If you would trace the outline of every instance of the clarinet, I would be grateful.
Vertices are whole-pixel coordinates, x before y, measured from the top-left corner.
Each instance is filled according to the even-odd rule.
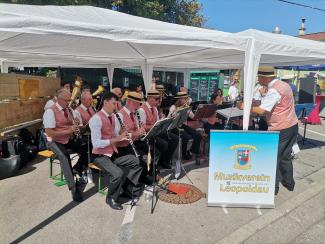
[[[69,107],[67,107],[69,112],[74,126],[77,126],[77,131],[74,133],[76,141],[77,139],[81,139],[82,138],[80,129],[79,124],[79,122],[75,119],[73,115],[73,111],[71,107],[67,106]]]
[[[137,151],[135,147],[134,143],[131,137],[129,136],[128,135],[128,139],[133,151],[135,156],[138,158],[140,156]],[[128,131],[126,127],[122,121],[122,120],[118,113],[115,111],[114,113],[116,116],[122,128],[128,133]]]
[[[139,129],[143,127],[143,123],[142,123],[140,115],[137,109],[135,113],[138,121],[138,127]],[[146,135],[144,134],[140,139],[140,140],[144,138]]]

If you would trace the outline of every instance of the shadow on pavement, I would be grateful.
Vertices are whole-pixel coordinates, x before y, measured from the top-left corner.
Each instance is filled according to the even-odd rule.
[[[80,204],[73,201],[71,201],[65,206],[61,209],[40,223],[19,237],[10,243],[19,243],[23,241],[32,235],[46,226],[57,219],[62,216],[69,211],[78,205]],[[91,197],[97,193],[96,188],[97,187],[93,187],[86,192],[83,193],[83,195],[84,201]]]

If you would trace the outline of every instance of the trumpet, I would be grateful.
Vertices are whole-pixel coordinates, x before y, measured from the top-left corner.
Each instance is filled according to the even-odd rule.
[[[136,157],[138,158],[140,156],[137,151],[135,147],[134,143],[132,139],[129,135],[128,129],[127,128],[123,122],[121,118],[117,112],[118,111],[114,111],[114,113],[120,124],[123,130],[124,130],[128,133],[128,137],[127,138],[130,144],[135,156]]]

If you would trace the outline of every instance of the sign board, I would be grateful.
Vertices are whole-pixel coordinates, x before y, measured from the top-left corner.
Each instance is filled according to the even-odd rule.
[[[209,87],[208,81],[205,77],[201,77],[199,91],[199,101],[207,101],[208,97],[208,85]]]
[[[210,131],[210,138],[209,176],[208,202],[208,206],[239,207],[270,208],[274,208],[274,197],[277,157],[279,136],[278,132],[233,131]]]

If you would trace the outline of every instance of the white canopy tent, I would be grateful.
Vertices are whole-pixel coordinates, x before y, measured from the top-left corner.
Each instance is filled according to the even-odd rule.
[[[244,67],[244,90],[245,98],[244,121],[244,129],[248,129],[249,115],[258,65],[296,65],[320,63],[325,63],[325,44],[283,35],[269,33],[253,30],[249,30],[235,34],[167,23],[129,15],[110,10],[86,6],[40,6],[5,4],[0,4],[0,60],[3,71],[9,66],[27,66],[50,67],[56,66],[67,67],[102,67],[107,68],[111,84],[113,73],[115,67],[138,66],[142,68],[145,87],[149,87],[154,67],[196,69],[216,68],[225,69]]]
[[[0,4],[0,58],[5,66],[43,66],[80,67],[106,67],[110,77],[115,67],[140,66],[143,70],[145,84],[147,88],[151,80],[153,67],[192,68],[207,68],[238,67],[243,64],[247,41],[244,37],[233,37],[233,34],[192,27],[177,25],[129,15],[105,9],[87,6],[43,6]]]
[[[258,67],[263,65],[276,66],[294,65],[315,64],[321,64],[325,63],[325,43],[314,41],[304,39],[290,36],[271,33],[251,29],[235,34],[237,36],[249,38],[248,50],[247,48],[244,72],[244,93],[245,95],[244,100],[245,104],[244,111],[244,119],[243,124],[244,129],[248,129],[250,110],[252,102],[254,88],[255,86]]]

